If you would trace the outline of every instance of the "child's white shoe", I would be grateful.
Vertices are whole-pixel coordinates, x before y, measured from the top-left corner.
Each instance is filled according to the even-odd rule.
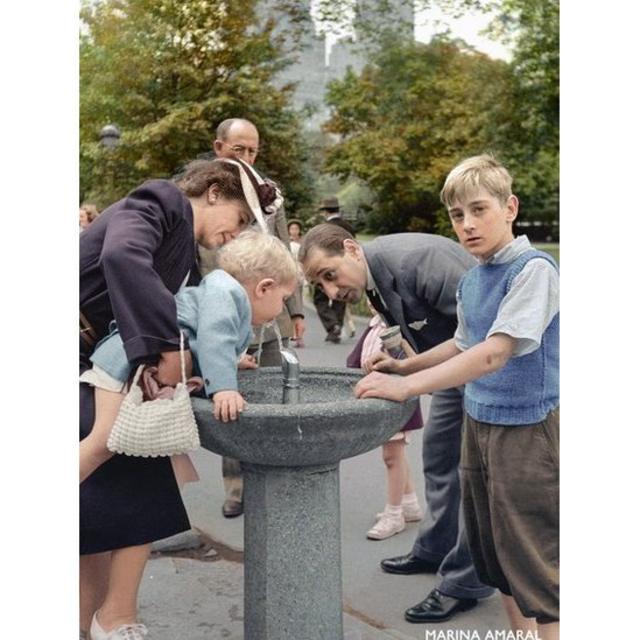
[[[403,503],[402,506],[405,522],[417,522],[422,520],[424,514],[420,506],[417,502]]]
[[[387,510],[385,510],[374,526],[367,532],[367,538],[377,540],[382,540],[390,537],[404,530],[405,528],[405,519],[401,510],[399,513],[392,513]]]
[[[402,510],[404,517],[405,523],[421,521],[424,515],[422,510],[417,502],[415,503],[402,503]],[[375,516],[376,521],[380,519],[385,515],[386,511],[381,511],[383,512],[378,512]]]
[[[91,640],[142,640],[149,633],[145,625],[138,623],[121,625],[107,633],[100,625],[97,620],[97,614],[94,614],[91,624],[90,633]]]

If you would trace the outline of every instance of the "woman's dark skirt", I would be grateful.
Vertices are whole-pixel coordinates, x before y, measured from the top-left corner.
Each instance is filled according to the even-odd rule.
[[[91,554],[149,543],[189,529],[190,523],[176,481],[169,457],[149,458],[114,455],[80,485],[80,554]],[[81,382],[80,387],[80,440],[90,432],[94,419],[94,388]]]

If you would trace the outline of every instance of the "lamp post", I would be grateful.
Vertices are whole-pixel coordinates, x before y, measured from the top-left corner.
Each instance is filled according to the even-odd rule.
[[[108,124],[100,130],[100,145],[103,151],[101,155],[105,173],[106,183],[102,189],[106,188],[105,199],[110,202],[113,201],[116,195],[115,191],[116,173],[116,162],[114,156],[114,152],[120,142],[121,133],[119,128],[113,124]]]
[[[118,127],[112,124],[108,124],[101,129],[100,134],[100,144],[107,149],[111,149],[115,147],[119,144],[121,133]]]

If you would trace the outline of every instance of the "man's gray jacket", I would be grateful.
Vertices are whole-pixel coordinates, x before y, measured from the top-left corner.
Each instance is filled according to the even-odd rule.
[[[378,290],[388,308],[388,323],[399,325],[403,335],[417,352],[423,352],[453,337],[457,326],[456,303],[456,293],[459,282],[464,273],[477,264],[476,260],[456,242],[442,236],[418,233],[402,233],[380,237],[362,246],[369,269]]]

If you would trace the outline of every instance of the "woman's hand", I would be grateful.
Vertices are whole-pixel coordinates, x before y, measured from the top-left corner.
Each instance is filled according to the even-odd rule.
[[[182,381],[180,351],[168,351],[160,354],[160,358],[157,366],[158,372],[155,377],[161,386],[173,386]],[[186,375],[187,379],[191,376],[192,366],[191,350],[185,349],[184,351]]]
[[[382,351],[378,351],[364,362],[362,367],[367,374],[371,373],[374,371],[380,371],[390,373],[401,373],[403,361],[395,359],[388,354]]]
[[[223,422],[235,421],[246,407],[246,402],[239,392],[232,390],[225,390],[217,392],[213,396],[213,412],[216,419]]]
[[[257,362],[254,356],[248,354],[244,354],[239,360],[237,366],[238,369],[256,369],[258,366]]]
[[[409,394],[406,379],[377,372],[372,372],[357,383],[354,393],[357,398],[367,398],[374,397],[387,399],[401,402],[409,398]]]

